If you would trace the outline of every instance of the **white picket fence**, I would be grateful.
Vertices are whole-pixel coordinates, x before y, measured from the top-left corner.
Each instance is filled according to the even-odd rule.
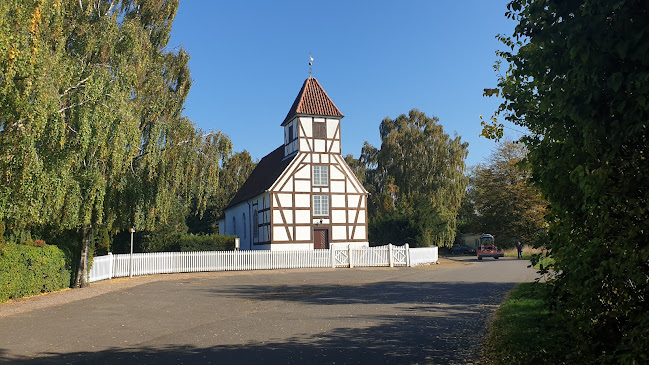
[[[89,275],[90,282],[120,277],[167,273],[177,273],[219,271],[265,270],[274,269],[358,267],[397,266],[410,266],[437,262],[438,256],[437,247],[419,248],[409,248],[407,244],[401,247],[392,245],[377,247],[295,251],[272,251],[268,250],[250,251],[221,251],[187,252],[137,253],[131,254],[118,254],[95,257]]]

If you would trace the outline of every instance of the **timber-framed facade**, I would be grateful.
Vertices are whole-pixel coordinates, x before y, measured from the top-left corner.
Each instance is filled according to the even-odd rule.
[[[264,249],[279,250],[302,249],[321,249],[343,245],[367,246],[367,192],[341,155],[341,129],[340,122],[343,116],[315,78],[309,77],[305,82],[282,125],[284,129],[284,144],[262,159],[227,208],[219,226],[222,233],[238,235],[242,249]]]

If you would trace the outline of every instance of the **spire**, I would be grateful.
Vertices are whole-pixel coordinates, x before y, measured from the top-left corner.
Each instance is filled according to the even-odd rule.
[[[333,102],[328,96],[317,80],[310,75],[305,81],[282,125],[284,125],[290,121],[296,116],[307,115],[312,116],[333,117],[342,118],[343,114],[339,110]]]

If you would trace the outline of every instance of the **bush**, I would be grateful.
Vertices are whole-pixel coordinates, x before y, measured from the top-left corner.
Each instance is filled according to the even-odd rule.
[[[234,242],[235,236],[231,236],[215,234],[188,234],[176,233],[172,235],[165,235],[162,237],[156,234],[147,232],[143,234],[142,246],[135,245],[134,251],[142,250],[140,252],[179,252],[202,251],[226,251],[234,249]]]
[[[55,246],[47,245],[39,247],[11,244],[6,244],[0,252],[0,303],[8,300],[62,289],[68,287],[70,282],[70,272],[66,269],[64,253]]]
[[[403,214],[392,211],[378,216],[374,218],[370,219],[368,226],[368,235],[370,246],[383,246],[388,244],[401,245],[408,243],[410,247],[430,247],[432,242],[426,241],[426,235],[424,229],[421,225],[417,225],[413,219]]]
[[[178,244],[181,252],[200,251],[225,251],[234,250],[234,242],[235,236],[221,235],[216,234],[202,235],[186,234],[180,236]]]

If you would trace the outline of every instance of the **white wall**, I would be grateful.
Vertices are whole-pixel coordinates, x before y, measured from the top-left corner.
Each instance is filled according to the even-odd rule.
[[[248,250],[251,246],[251,232],[250,228],[251,224],[251,214],[249,210],[248,202],[243,202],[230,208],[225,211],[225,233],[229,235],[235,235],[240,238],[240,248],[243,250]],[[233,224],[233,217],[235,218],[234,222],[236,225],[236,230]],[[245,226],[245,232],[243,231]],[[245,222],[244,219],[244,214],[245,216]]]

